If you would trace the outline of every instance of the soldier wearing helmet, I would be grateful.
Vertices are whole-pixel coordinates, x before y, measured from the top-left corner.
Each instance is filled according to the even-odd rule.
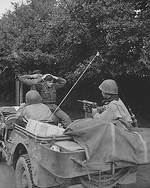
[[[64,78],[53,76],[52,74],[48,74],[42,75],[40,71],[41,70],[36,70],[32,73],[34,74],[22,75],[18,76],[19,80],[25,84],[32,87],[30,88],[33,89],[37,90],[40,94],[42,98],[43,103],[46,104],[59,120],[63,125],[65,127],[67,127],[72,121],[68,114],[66,113],[61,109],[57,107],[56,102],[56,97],[57,89],[61,88],[66,84],[66,80]]]
[[[107,121],[111,121],[119,119],[123,119],[125,121],[129,123],[133,123],[132,122],[131,116],[128,110],[125,105],[119,97],[118,94],[118,88],[117,84],[114,80],[110,79],[106,79],[108,80],[105,80],[100,84],[99,89],[101,90],[103,98],[104,98],[104,105],[102,108],[101,112],[100,114],[98,109],[93,109],[92,112],[94,118],[101,118],[101,120]]]
[[[111,79],[106,79],[108,80],[104,80],[100,85],[99,88],[103,93],[114,95],[118,95],[118,87],[115,81]]]
[[[39,93],[35,90],[31,90],[26,93],[26,98],[25,96],[26,103],[21,106],[17,112],[16,116],[17,116],[19,120],[26,119],[26,120],[30,119],[42,121],[49,121],[54,122],[56,117],[52,116],[52,112],[50,110],[48,106],[42,103],[42,99]]]

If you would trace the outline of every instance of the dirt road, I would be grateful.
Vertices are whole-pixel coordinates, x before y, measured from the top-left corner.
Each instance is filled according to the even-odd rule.
[[[14,173],[13,169],[5,164],[6,163],[1,163],[0,166],[0,188],[16,188],[15,184],[15,180]],[[82,186],[80,185],[76,185],[78,186],[71,186],[67,188],[82,188]]]
[[[137,183],[135,184],[125,185],[121,185],[120,188],[150,188],[150,165],[142,165],[144,166],[139,166],[137,174]],[[15,182],[14,173],[13,169],[9,167],[4,163],[1,163],[0,166],[0,188],[16,188],[15,186]],[[70,186],[72,187],[68,187],[71,188],[82,188],[82,186]]]
[[[0,163],[0,188],[15,188],[15,183],[13,169],[9,167],[4,163]]]

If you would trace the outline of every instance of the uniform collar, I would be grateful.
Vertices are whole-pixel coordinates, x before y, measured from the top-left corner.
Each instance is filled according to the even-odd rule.
[[[103,105],[106,105],[115,100],[116,101],[120,100],[119,99],[119,96],[117,95],[110,95],[112,96],[108,99],[104,99],[102,102]]]

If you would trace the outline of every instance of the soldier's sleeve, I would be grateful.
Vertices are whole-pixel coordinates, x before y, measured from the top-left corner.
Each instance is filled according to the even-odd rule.
[[[42,79],[42,77],[40,76],[36,78],[32,78],[32,75],[21,75],[23,76],[18,76],[19,80],[25,84],[29,86],[35,85],[39,83]]]
[[[115,119],[113,110],[110,108],[108,108],[101,113],[102,114],[97,113],[92,117],[95,118],[100,118],[101,121],[113,121],[111,120]]]
[[[61,88],[66,84],[66,80],[64,78],[58,77],[57,76],[57,80],[56,78],[54,82],[55,86],[56,89]]]

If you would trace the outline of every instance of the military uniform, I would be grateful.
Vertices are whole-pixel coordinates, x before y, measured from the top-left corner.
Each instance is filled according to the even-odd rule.
[[[60,77],[53,77],[50,79],[49,80],[43,79],[43,75],[39,74],[34,74],[36,75],[24,75],[19,77],[19,80],[26,84],[27,85],[31,86],[31,89],[36,89],[40,94],[42,98],[43,103],[47,105],[53,113],[55,110],[55,115],[59,120],[57,121],[61,121],[65,127],[66,126],[68,125],[72,122],[70,117],[63,111],[59,108],[57,107],[56,102],[56,90],[62,87],[66,84],[66,80]],[[52,79],[53,78],[55,79]]]
[[[97,109],[96,108],[95,113],[93,109],[93,117],[96,118],[101,118],[101,120],[107,121],[111,121],[119,119],[119,118],[124,120],[130,123],[132,122],[132,120],[130,114],[124,104],[121,100],[122,99],[117,99],[119,100],[113,100],[106,105],[103,106],[103,110],[104,109],[102,113],[99,113]]]
[[[115,81],[110,79],[106,80],[105,80],[100,84],[99,88],[102,92],[102,94],[105,99],[105,101],[107,101],[103,107],[102,107],[100,111],[96,108],[92,110],[93,116],[95,118],[100,118],[101,120],[108,121],[113,121],[119,119],[121,119],[129,123],[130,124],[132,123],[132,119],[130,114],[128,110],[122,101],[118,96],[118,87]]]
[[[52,113],[48,107],[48,106],[42,103],[42,99],[40,95],[37,91],[33,90],[30,90],[26,95],[26,103],[23,104],[18,110],[16,116],[21,120],[23,118],[27,120],[31,119],[35,120],[44,121],[53,121]]]

